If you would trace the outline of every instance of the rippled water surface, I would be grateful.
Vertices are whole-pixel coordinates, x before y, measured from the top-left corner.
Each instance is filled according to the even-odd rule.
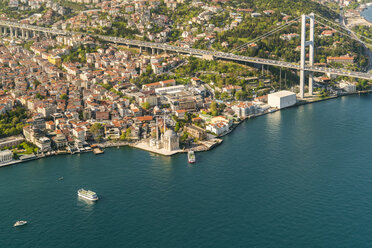
[[[197,163],[189,167],[185,153],[171,158],[158,156],[133,148],[107,149],[103,155],[86,154],[48,158],[8,167],[0,168],[0,247],[90,247],[196,247],[370,247],[372,242],[372,114],[372,96],[351,96],[289,109],[246,121],[224,140],[223,144],[210,152],[196,153]],[[81,187],[96,191],[101,198],[94,205],[78,199],[76,192]],[[24,219],[30,222],[25,226],[17,228],[11,227],[15,221]],[[64,180],[58,180],[63,175]]]

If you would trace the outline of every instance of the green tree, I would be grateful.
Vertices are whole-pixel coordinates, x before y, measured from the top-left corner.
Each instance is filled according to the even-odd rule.
[[[100,123],[95,123],[90,127],[90,131],[93,135],[94,139],[98,142],[101,140],[102,136],[101,136],[103,129],[103,125]]]
[[[130,140],[131,136],[131,128],[127,128],[126,131],[126,139],[129,140]]]
[[[67,94],[64,93],[60,95],[60,99],[63,100],[67,100],[68,96],[67,98]]]
[[[126,139],[126,134],[123,130],[120,137],[121,142],[122,141],[125,141]]]
[[[243,100],[247,98],[247,94],[248,95],[246,91],[244,91],[240,90],[236,92],[235,95],[235,99],[239,100]]]
[[[142,108],[146,110],[148,110],[150,108],[150,104],[147,102],[143,102],[141,105]]]
[[[174,128],[175,132],[178,132],[180,128],[180,123],[178,122],[176,122],[175,129]]]
[[[213,116],[217,116],[218,114],[218,106],[216,102],[212,102],[210,106],[211,115]]]

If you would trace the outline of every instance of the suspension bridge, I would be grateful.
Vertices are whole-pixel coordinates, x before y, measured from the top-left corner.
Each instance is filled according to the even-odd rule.
[[[319,73],[363,79],[372,80],[372,73],[360,72],[348,70],[342,68],[335,69],[335,68],[315,66],[314,61],[315,37],[314,32],[316,23],[329,28],[343,35],[362,43],[365,46],[372,45],[372,39],[361,35],[357,35],[350,30],[340,25],[318,15],[310,14],[295,18],[280,26],[242,45],[227,52],[223,52],[175,46],[164,43],[158,43],[134,40],[102,35],[96,35],[79,32],[75,32],[43,27],[15,22],[0,20],[0,30],[1,34],[24,39],[28,39],[31,37],[45,36],[49,37],[60,36],[64,36],[85,35],[94,36],[104,41],[112,43],[136,47],[143,49],[148,49],[153,53],[158,53],[162,51],[172,52],[200,57],[208,59],[217,59],[230,61],[273,66],[292,69],[300,71],[300,97],[303,98],[305,93],[305,88],[306,74],[309,74],[309,95],[313,94],[313,82],[314,72]],[[300,63],[294,63],[263,58],[252,57],[235,54],[247,47],[279,32],[301,21],[301,58]],[[309,47],[308,55],[310,61],[306,62],[306,47]],[[309,38],[307,41],[307,23],[309,21]],[[315,22],[315,16],[318,18]],[[334,28],[332,25],[338,28]]]

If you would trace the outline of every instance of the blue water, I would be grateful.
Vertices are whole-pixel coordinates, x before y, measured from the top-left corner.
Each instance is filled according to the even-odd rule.
[[[224,140],[222,145],[211,151],[197,154],[197,163],[189,167],[185,153],[171,158],[158,156],[133,148],[106,149],[105,154],[96,156],[92,154],[53,157],[8,167],[0,168],[0,247],[80,247],[166,247],[215,247],[370,247],[372,242],[372,100],[371,96],[351,96],[289,109],[246,121]],[[101,198],[96,204],[90,204],[78,199],[76,192],[81,186],[96,191]],[[17,228],[12,227],[14,221],[23,219],[28,220],[30,224]],[[62,175],[65,180],[58,180]]]
[[[372,5],[370,6],[361,13],[364,18],[365,18],[370,22],[372,22]]]

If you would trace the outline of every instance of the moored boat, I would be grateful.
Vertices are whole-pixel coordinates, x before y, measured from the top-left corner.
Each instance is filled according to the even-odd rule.
[[[188,153],[188,162],[191,163],[195,163],[196,161],[195,155],[194,151],[190,150]]]
[[[23,226],[23,225],[27,224],[27,221],[17,221],[13,226],[15,227],[19,226]]]
[[[92,191],[83,189],[79,189],[78,192],[78,196],[79,196],[86,199],[93,201],[97,201],[99,199],[96,193]]]

